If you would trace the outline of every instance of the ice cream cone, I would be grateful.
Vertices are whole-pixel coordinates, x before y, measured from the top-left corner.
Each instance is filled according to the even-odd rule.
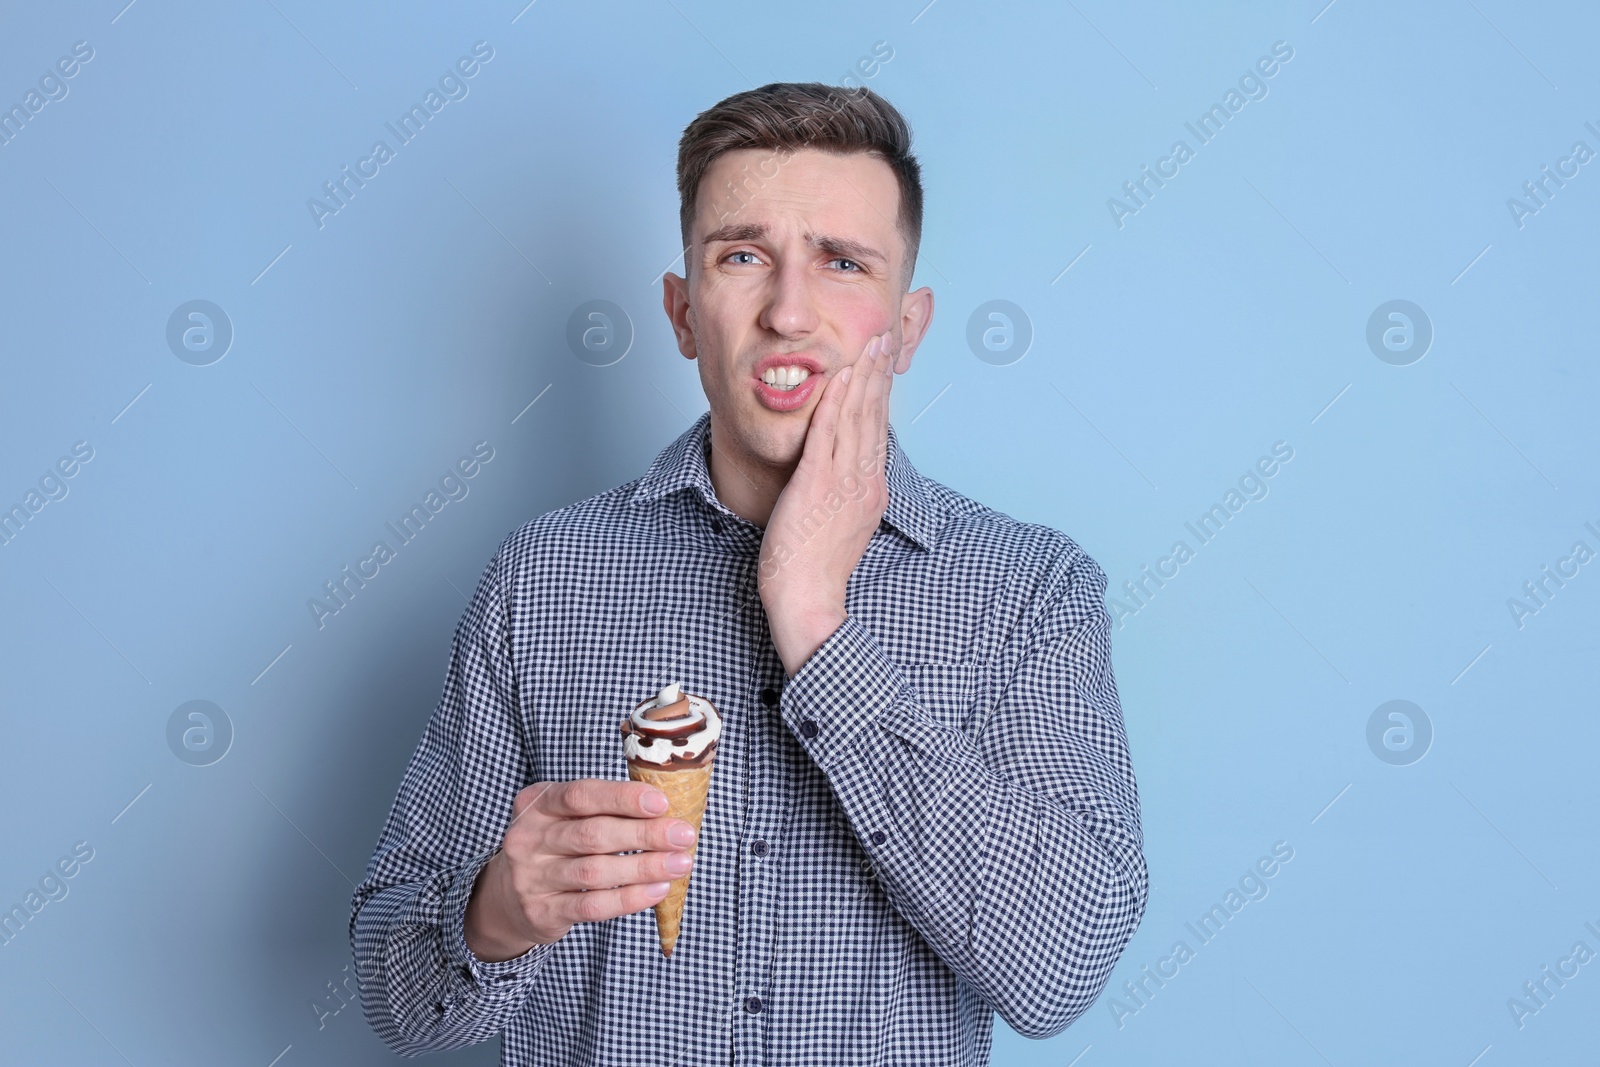
[[[670,771],[629,766],[630,780],[646,783],[659,789],[667,796],[669,803],[667,815],[688,821],[699,833],[709,791],[712,769],[709,763],[704,767]],[[654,908],[663,956],[670,957],[679,935],[691,872],[669,882],[669,892]],[[686,851],[692,857],[698,847],[698,839]]]
[[[696,842],[685,851],[693,858],[697,850],[702,820],[707,803],[716,747],[722,726],[715,707],[705,698],[683,693],[676,682],[635,707],[621,723],[629,779],[658,788],[669,800],[666,816],[684,820],[696,829]],[[671,880],[667,895],[654,906],[662,955],[670,958],[680,935],[690,873]]]

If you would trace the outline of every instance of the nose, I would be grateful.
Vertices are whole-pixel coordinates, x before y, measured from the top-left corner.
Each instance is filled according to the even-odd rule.
[[[819,324],[817,305],[812,287],[814,279],[805,259],[784,256],[770,276],[770,286],[760,323],[764,328],[786,337],[805,336],[813,332]]]

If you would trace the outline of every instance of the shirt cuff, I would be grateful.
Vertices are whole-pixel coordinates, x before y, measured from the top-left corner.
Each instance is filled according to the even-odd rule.
[[[848,616],[785,685],[779,706],[786,725],[818,766],[827,771],[866,724],[878,719],[903,699],[911,684],[901,670],[889,659],[871,632],[853,616]]]
[[[534,946],[522,955],[506,961],[494,962],[482,961],[472,953],[465,939],[464,927],[465,913],[479,873],[498,851],[498,848],[475,857],[459,868],[442,901],[441,922],[445,954],[454,978],[465,990],[493,996],[502,993],[513,996],[539,973],[545,960],[553,951],[554,943]]]

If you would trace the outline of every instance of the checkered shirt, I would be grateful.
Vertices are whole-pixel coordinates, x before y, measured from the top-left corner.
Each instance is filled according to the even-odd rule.
[[[503,1065],[968,1065],[988,1063],[994,1012],[1027,1038],[1057,1036],[1093,1002],[1142,917],[1148,890],[1136,785],[1113,676],[1103,570],[1067,535],[990,510],[915,471],[889,428],[887,512],[847,585],[847,619],[787,681],[755,585],[762,531],[717,500],[708,470],[709,414],[660,453],[641,479],[532,520],[507,537],[487,566],[454,636],[442,697],[410,762],[353,905],[350,929],[367,1017],[386,1044],[405,1055],[501,1038]],[[501,843],[516,792],[537,780],[627,779],[619,723],[636,703],[671,681],[712,701],[724,719],[680,938],[670,959],[662,957],[652,910],[575,926],[561,940],[506,962],[480,962],[464,942],[463,915],[477,874]]]

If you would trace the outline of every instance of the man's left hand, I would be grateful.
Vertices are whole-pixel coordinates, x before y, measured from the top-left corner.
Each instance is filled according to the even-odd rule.
[[[847,582],[882,519],[888,500],[886,477],[888,395],[894,371],[892,332],[873,337],[858,361],[827,382],[811,420],[798,465],[776,503],[765,529],[758,568],[758,589],[766,611],[773,644],[791,678],[846,618],[845,597]]]

